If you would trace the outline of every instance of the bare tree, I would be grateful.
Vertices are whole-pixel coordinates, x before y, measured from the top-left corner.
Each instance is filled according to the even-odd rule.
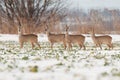
[[[120,20],[120,16],[119,12],[120,14],[119,10],[109,10],[110,14],[111,12],[113,25],[116,31],[119,32],[120,28],[120,23],[119,25]]]
[[[61,17],[65,15],[64,11],[65,9],[65,7],[64,0],[1,0],[0,3],[0,8],[4,14],[1,14],[6,16],[3,18],[6,18],[11,26],[14,27],[16,27],[16,25],[23,26],[25,34],[26,33],[33,33],[32,30],[33,32],[33,28],[35,28],[39,26],[41,24],[46,22],[46,20],[51,18],[55,16],[56,16],[56,15]]]

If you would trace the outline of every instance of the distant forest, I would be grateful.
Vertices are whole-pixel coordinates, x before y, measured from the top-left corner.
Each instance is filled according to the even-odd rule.
[[[70,24],[72,28],[71,28],[73,31],[80,30],[81,33],[87,33],[90,29],[91,31],[91,27],[94,27],[97,34],[98,33],[106,33],[104,32],[109,33],[120,33],[119,30],[120,32],[120,23],[119,25],[120,19],[120,10],[118,9],[110,9],[104,8],[106,9],[92,9],[85,11],[87,10],[79,9],[75,9],[70,11],[68,15],[69,17],[66,18],[69,23],[70,21]],[[74,28],[75,27],[77,28]]]

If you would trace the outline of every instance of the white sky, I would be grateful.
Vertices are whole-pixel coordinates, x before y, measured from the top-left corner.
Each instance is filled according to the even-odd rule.
[[[120,0],[71,0],[72,2],[70,6],[72,7],[79,7],[84,9],[95,8],[119,8],[120,10]],[[72,5],[73,6],[71,6],[71,5]]]

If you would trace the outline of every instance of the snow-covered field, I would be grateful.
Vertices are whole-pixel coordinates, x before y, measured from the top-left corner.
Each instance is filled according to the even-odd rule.
[[[86,37],[86,43],[85,43],[87,50],[80,50],[78,46],[74,45],[73,49],[71,51],[65,50],[63,49],[63,45],[60,43],[56,43],[54,46],[53,51],[51,48],[50,50],[50,45],[47,39],[46,35],[41,34],[40,36],[39,34],[39,42],[42,48],[40,49],[37,48],[37,47],[33,50],[31,49],[31,45],[29,44],[25,44],[23,49],[20,49],[19,46],[18,39],[18,35],[10,35],[0,34],[0,80],[120,80],[120,35],[112,35],[114,48],[113,50],[108,50],[106,46],[104,44],[103,46],[103,50],[101,50],[98,48],[96,49],[90,37]]]

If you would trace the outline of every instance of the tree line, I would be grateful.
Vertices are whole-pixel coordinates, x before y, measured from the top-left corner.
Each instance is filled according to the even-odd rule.
[[[66,14],[65,13],[66,6],[65,4],[65,0],[0,0],[0,32],[3,33],[17,33],[17,26],[22,26],[24,31],[24,33],[32,33],[37,32],[42,29],[42,26],[47,23],[51,23],[51,25],[56,23],[59,19],[63,18]]]
[[[0,0],[0,33],[4,33],[17,34],[18,32],[17,30],[18,26],[22,26],[24,34],[25,33],[39,33],[44,32],[44,28],[46,24],[50,26],[51,32],[63,32],[65,31],[65,27],[66,23],[70,28],[70,31],[77,33],[87,33],[93,25],[95,27],[95,31],[98,33],[119,33],[120,27],[120,23],[119,25],[120,19],[120,10],[118,9],[106,9],[108,8],[102,9],[91,9],[86,11],[82,9],[69,9],[70,4],[67,4],[67,0]]]

